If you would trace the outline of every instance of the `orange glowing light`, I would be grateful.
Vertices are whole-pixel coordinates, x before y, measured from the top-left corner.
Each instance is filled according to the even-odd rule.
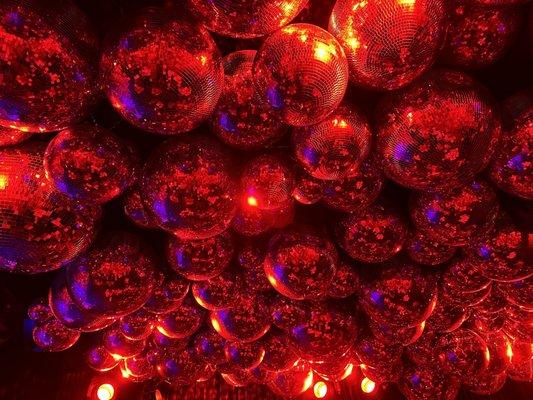
[[[397,0],[398,4],[401,6],[405,7],[407,10],[412,11],[413,11],[416,1],[417,0]]]
[[[163,400],[163,397],[160,390],[158,389],[156,389],[154,394],[155,400]]]
[[[211,318],[211,323],[213,327],[216,330],[214,331],[220,332],[221,330],[220,324],[218,322],[215,318]]]
[[[509,342],[507,342],[506,349],[506,354],[509,360],[512,360],[513,356],[513,352],[511,343]]]
[[[365,376],[361,382],[361,390],[365,393],[370,393],[374,391],[376,385],[375,382],[370,379],[366,377]]]
[[[114,396],[114,386],[108,383],[104,383],[98,387],[97,394],[98,399],[101,400],[111,400]]]
[[[308,390],[311,386],[313,382],[313,372],[311,371],[310,370],[304,382],[304,391]]]
[[[247,199],[248,206],[249,205],[253,207],[257,207],[258,205],[257,199],[255,197],[251,196],[250,195]]]
[[[8,177],[6,175],[0,174],[0,190],[4,190],[7,186],[8,182]]]
[[[348,363],[350,364],[347,364],[344,370],[344,372],[341,377],[340,380],[343,380],[352,374],[354,366],[352,363]]]
[[[351,37],[346,40],[346,44],[352,49],[355,50],[359,48],[360,46],[360,41],[355,37]]]
[[[324,382],[320,381],[316,383],[315,384],[313,390],[314,394],[316,398],[324,398],[326,395],[328,390],[327,386]]]

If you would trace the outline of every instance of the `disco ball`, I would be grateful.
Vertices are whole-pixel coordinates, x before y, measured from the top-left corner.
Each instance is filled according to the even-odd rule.
[[[223,70],[220,55],[213,40],[204,28],[175,18],[170,12],[160,9],[152,8],[128,23],[126,28],[115,38],[109,40],[102,53],[100,64],[103,87],[111,104],[119,114],[132,124],[146,131],[167,135],[189,131],[198,125],[212,113],[223,88]]]
[[[254,61],[253,70],[255,86],[263,101],[270,105],[272,112],[279,114],[286,123],[297,126],[311,125],[320,121],[329,115],[340,103],[344,95],[348,81],[348,66],[344,52],[334,37],[319,27],[308,24],[293,24],[279,30],[267,38],[259,49]]]
[[[97,56],[97,38],[91,30],[87,19],[71,1],[50,2],[45,0],[4,0],[0,5],[0,69],[2,73],[0,84],[0,127],[13,128],[26,132],[45,132],[56,131],[67,127],[82,117],[94,101],[96,89],[96,72],[93,66]]]
[[[431,67],[443,40],[446,29],[445,18],[445,5],[443,0],[377,0],[373,1],[351,0],[337,0],[330,18],[329,30],[341,44],[345,51],[350,69],[350,78],[356,85],[379,90],[393,90],[406,85]]]
[[[96,225],[101,213],[100,207],[87,207],[74,202],[55,190],[46,178],[43,164],[44,144],[29,143],[18,147],[0,149],[0,270],[9,272],[26,273],[40,273],[58,268],[86,249],[92,241],[95,234]]]
[[[199,15],[203,22],[209,30],[225,36],[237,38],[252,38],[266,35],[276,30],[285,25],[298,15],[301,10],[306,6],[308,0],[197,0],[188,0],[192,9]]]
[[[472,180],[473,176],[484,168],[490,160],[500,135],[500,121],[497,109],[486,90],[465,74],[446,70],[435,70],[401,91],[388,95],[381,104],[377,115],[381,115],[378,125],[377,135],[378,153],[381,158],[383,170],[388,177],[401,185],[409,188],[430,191],[450,189]]]

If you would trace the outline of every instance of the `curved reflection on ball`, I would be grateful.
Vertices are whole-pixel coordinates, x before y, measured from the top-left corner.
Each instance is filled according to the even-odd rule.
[[[359,165],[368,154],[371,146],[371,131],[365,116],[352,105],[346,103],[341,105],[324,120],[315,125],[296,128],[292,130],[292,141],[297,160],[308,173],[317,179],[330,180],[336,180],[353,176],[357,174]]]
[[[275,114],[270,111],[270,107],[262,101],[256,91],[253,83],[252,66],[256,51],[252,50],[244,50],[231,53],[223,59],[224,70],[225,74],[224,89],[217,105],[210,119],[210,129],[220,140],[229,145],[242,150],[254,149],[267,147],[281,138],[288,129]]]
[[[86,124],[66,129],[57,134],[49,143],[44,156],[44,165],[47,178],[51,180],[56,189],[73,199],[83,202],[100,204],[108,201],[116,197],[135,182],[137,171],[136,158],[133,149],[108,130],[100,127]]]
[[[442,264],[451,259],[455,253],[456,250],[454,246],[444,244],[420,232],[416,231],[410,233],[406,241],[404,246],[407,253],[412,260],[420,264],[431,266]]]
[[[344,52],[334,37],[319,27],[308,24],[293,24],[279,30],[266,39],[260,48],[254,61],[253,72],[256,89],[263,100],[271,106],[273,112],[279,113],[284,121],[290,125],[301,126],[317,123],[323,119],[339,105],[344,95],[348,81],[348,66]]]
[[[203,22],[209,30],[225,36],[237,38],[252,38],[262,36],[270,33],[289,23],[307,4],[308,0],[225,0],[221,1],[203,0],[188,0],[194,11],[199,14]]]
[[[110,370],[114,368],[118,363],[118,359],[115,359],[107,350],[104,346],[100,345],[91,348],[86,352],[85,356],[87,364],[93,369],[99,372],[105,372]]]
[[[45,351],[54,352],[63,351],[73,346],[77,342],[80,337],[80,331],[70,329],[66,327],[56,318],[53,318],[45,322],[34,327],[32,331],[33,340],[39,348]]]
[[[125,215],[136,225],[142,228],[156,228],[157,226],[153,221],[151,216],[143,203],[138,185],[134,185],[133,187],[128,190],[125,194],[123,198],[123,210]]]
[[[2,206],[0,213],[0,270],[8,272],[27,273],[37,273],[56,269],[86,249],[92,241],[95,234],[95,226],[101,214],[100,207],[87,207],[71,201],[53,188],[45,176],[43,165],[44,145],[37,143],[28,143],[18,147],[0,149],[0,202]]]
[[[338,39],[345,51],[350,68],[350,78],[357,85],[380,90],[391,90],[404,86],[430,68],[440,47],[446,30],[445,19],[445,6],[443,0],[379,0],[375,1],[351,0],[337,0],[329,22],[329,30]]]
[[[18,144],[26,140],[32,136],[32,133],[26,132],[21,131],[16,129],[0,127],[0,147],[4,147]]]
[[[500,135],[500,118],[494,103],[487,92],[466,74],[445,70],[435,70],[398,93],[388,95],[381,104],[379,112],[382,117],[377,131],[378,153],[381,158],[384,171],[387,176],[401,185],[409,188],[429,191],[447,190],[472,180],[473,176],[487,165]]]
[[[0,84],[0,127],[17,129],[27,132],[46,132],[55,131],[65,128],[81,118],[94,100],[96,89],[96,72],[93,66],[97,56],[97,38],[91,30],[87,19],[79,9],[70,1],[66,1],[51,3],[45,0],[30,0],[22,2],[14,0],[4,0],[0,6],[0,41],[3,47],[0,56],[0,69],[2,73]]]
[[[146,163],[141,183],[141,198],[158,226],[185,240],[209,238],[222,232],[229,226],[235,210],[234,199],[235,187],[229,172],[229,157],[217,142],[205,136],[187,136],[181,139],[173,139],[163,142],[151,155]]]
[[[213,40],[204,28],[175,18],[170,12],[160,9],[152,8],[128,23],[127,29],[108,42],[101,56],[100,67],[104,89],[111,104],[120,115],[133,125],[150,132],[169,135],[189,131],[198,125],[211,114],[217,102],[223,87],[223,70],[219,53]]]

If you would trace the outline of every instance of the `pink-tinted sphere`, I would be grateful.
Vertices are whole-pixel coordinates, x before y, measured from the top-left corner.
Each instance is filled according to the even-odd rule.
[[[219,52],[212,38],[203,27],[175,18],[172,12],[152,7],[127,24],[125,29],[107,42],[100,59],[100,70],[104,89],[111,104],[120,115],[132,124],[146,131],[167,135],[177,134],[193,129],[211,114],[215,107],[223,87],[223,69]]]
[[[165,314],[160,314],[157,316],[156,329],[167,337],[174,339],[182,339],[191,335],[198,330],[204,321],[205,311],[201,308],[191,299],[187,299],[182,305],[175,310]]]
[[[154,327],[154,315],[142,308],[134,312],[123,317],[118,324],[122,333],[129,339],[134,340],[140,340],[146,338],[151,334]]]
[[[274,235],[270,241],[264,264],[265,273],[270,283],[278,292],[287,297],[295,300],[310,299],[316,299],[326,293],[334,277],[337,263],[337,253],[333,244],[322,234],[309,227],[295,227]]]
[[[393,210],[378,204],[369,207],[363,210],[358,213],[350,214],[342,218],[336,225],[336,234],[338,242],[342,249],[351,257],[359,261],[370,263],[375,263],[382,262],[390,258],[396,254],[401,250],[407,235],[407,225],[403,218]]]
[[[225,36],[247,39],[266,35],[276,30],[290,22],[307,4],[308,0],[249,0],[245,1],[237,0],[214,1],[206,0],[188,0],[194,11],[200,15],[202,21],[209,30]]]
[[[470,309],[463,305],[453,303],[440,292],[439,294],[434,311],[433,312],[426,321],[426,327],[428,331],[441,332],[451,332],[459,328],[470,315]]]
[[[445,3],[440,0],[407,1],[383,0],[368,2],[357,0],[338,0],[335,5],[329,21],[329,30],[339,41],[344,49],[349,63],[351,80],[359,86],[380,90],[392,90],[406,85],[431,67],[435,59],[445,34]]]
[[[54,315],[49,305],[48,299],[43,297],[44,298],[39,298],[32,302],[28,307],[27,314],[30,319],[38,323],[42,323],[54,317]]]
[[[229,172],[229,157],[218,143],[211,139],[203,136],[187,136],[181,139],[172,139],[163,143],[150,156],[145,166],[141,186],[141,196],[155,223],[160,227],[173,233],[181,239],[203,239],[217,235],[228,227],[235,211],[234,198],[235,187]]]
[[[267,250],[268,243],[261,239],[255,240],[242,241],[236,255],[237,261],[243,272],[245,284],[249,287],[256,291],[266,291],[272,288],[265,273],[263,265]]]
[[[367,334],[362,336],[359,336],[354,346],[354,349],[360,362],[366,366],[368,366],[378,370],[386,369],[390,366],[396,366],[400,361],[402,353],[400,345],[396,344],[389,344],[382,341],[372,335]]]
[[[114,358],[104,346],[99,345],[90,348],[85,354],[85,358],[88,365],[93,369],[99,372],[103,372],[108,371],[114,368],[118,363],[118,359]]]
[[[124,360],[124,366],[126,370],[129,374],[135,378],[134,381],[139,381],[140,378],[144,379],[148,379],[154,376],[156,372],[154,366],[150,363],[146,353],[147,352],[143,352],[138,355],[128,358]]]
[[[214,365],[218,365],[226,362],[225,351],[224,349],[226,340],[215,331],[209,327],[206,327],[206,329],[202,330],[197,334],[195,336],[192,343],[195,350],[196,355],[205,362]]]
[[[21,131],[13,128],[8,128],[0,127],[0,147],[12,146],[20,143],[28,139],[32,136],[32,133],[26,132]]]
[[[305,170],[298,168],[296,171],[296,176],[295,183],[292,195],[295,200],[301,204],[308,205],[316,203],[322,199],[325,181],[317,179],[308,174]]]
[[[455,1],[451,3],[449,14],[449,23],[445,43],[440,53],[440,60],[448,65],[464,69],[483,68],[495,62],[505,53],[514,40],[521,24],[520,11],[517,7],[487,7],[471,1]]]
[[[281,332],[272,330],[260,340],[265,350],[265,354],[260,366],[268,371],[277,372],[289,369],[295,365],[299,358],[293,351],[289,345],[287,336]]]
[[[482,181],[475,181],[465,186],[461,186],[446,194],[438,194],[419,192],[415,192],[411,198],[410,207],[411,219],[416,228],[428,236],[445,245],[457,246],[464,245],[470,242],[472,237],[486,232],[492,228],[498,213],[499,206],[495,192],[488,184]]]
[[[257,51],[251,50],[245,50],[232,53],[225,57],[223,61],[225,76],[225,86],[219,101],[209,121],[211,130],[220,140],[229,145],[242,150],[265,148],[280,139],[285,133],[287,129],[276,114],[271,113],[268,104],[261,101],[254,87],[252,72],[252,64]]]
[[[80,337],[80,331],[70,329],[65,326],[56,318],[53,318],[35,326],[32,331],[32,336],[35,343],[39,348],[45,351],[54,352],[63,351],[73,346],[77,342]]]
[[[171,267],[178,273],[187,279],[197,281],[210,279],[220,274],[227,266],[230,262],[233,256],[234,246],[231,235],[227,232],[224,232],[219,235],[210,238],[199,240],[182,240],[173,236],[169,237],[167,244],[167,259]]]
[[[377,164],[373,159],[370,158],[363,161],[357,170],[354,176],[338,180],[324,181],[323,197],[323,201],[328,207],[345,212],[357,212],[363,209],[376,200],[384,185],[384,177]]]
[[[339,258],[334,276],[328,289],[327,296],[335,298],[345,298],[350,296],[360,290],[360,279],[358,267],[355,262],[347,257],[344,256]]]
[[[518,339],[513,341],[512,346],[512,352],[513,356],[508,371],[509,378],[515,381],[524,382],[531,382],[533,379],[533,350],[531,344],[531,339],[525,340]]]
[[[243,285],[243,277],[231,270],[228,270],[215,277],[205,281],[195,282],[192,286],[192,293],[197,303],[204,308],[208,310],[215,310],[228,308],[233,306],[240,301],[241,297],[247,295],[246,290]]]
[[[153,313],[158,314],[166,313],[177,309],[189,291],[189,283],[184,279],[177,276],[172,276],[170,275],[166,277],[160,277],[160,280],[156,282],[156,284],[151,295],[144,305],[144,309]]]
[[[500,135],[500,119],[496,108],[487,91],[466,74],[445,70],[434,70],[399,92],[388,95],[381,104],[378,114],[379,118],[377,131],[378,153],[381,158],[383,169],[387,176],[401,185],[409,188],[429,191],[448,190],[472,180],[473,176],[487,165]]]
[[[504,372],[499,374],[483,374],[479,377],[473,382],[467,385],[467,389],[471,392],[477,395],[487,396],[495,394],[500,391],[503,387],[505,383],[508,375]]]
[[[410,327],[417,326],[428,318],[434,310],[437,299],[437,288],[435,276],[424,272],[421,267],[409,261],[396,260],[382,266],[376,266],[361,278],[361,295],[359,302],[368,314],[377,321],[404,327]]]
[[[412,260],[420,264],[431,266],[442,264],[448,261],[452,258],[456,251],[455,247],[449,245],[443,244],[439,241],[432,238],[425,234],[418,231],[414,231],[409,234],[404,246],[407,253]]]
[[[312,303],[301,301],[292,300],[282,295],[275,295],[271,301],[271,316],[274,325],[283,330],[289,330],[304,323],[309,320],[312,306]]]
[[[460,387],[460,383],[457,379],[445,374],[440,370],[430,363],[421,364],[407,363],[404,369],[398,386],[402,394],[409,400],[453,400],[457,398]]]
[[[118,329],[110,329],[104,333],[103,340],[103,344],[108,352],[109,352],[117,358],[126,358],[134,356],[141,353],[145,347],[146,341],[144,340],[133,340],[129,339],[122,334]]]
[[[313,384],[313,372],[307,363],[303,362],[299,362],[298,364],[287,370],[269,374],[268,386],[276,395],[291,398],[297,397],[308,389]]]
[[[258,51],[254,61],[253,72],[256,90],[263,101],[288,124],[296,126],[302,126],[314,124],[321,121],[337,108],[343,98],[348,82],[348,64],[342,48],[335,38],[325,30],[316,26],[308,24],[293,24],[280,29],[266,39]]]
[[[55,190],[45,176],[43,165],[44,146],[39,143],[29,143],[17,147],[0,149],[0,202],[2,206],[0,213],[0,270],[8,272],[27,273],[37,273],[56,269],[87,249],[94,237],[96,225],[101,213],[100,208],[84,206],[70,200]]]
[[[499,283],[498,288],[501,292],[504,297],[509,303],[527,310],[533,310],[533,277],[528,278],[507,283]]]
[[[156,367],[157,372],[161,377],[172,385],[176,385],[180,386],[194,383],[197,379],[203,375],[205,363],[198,359],[192,349],[187,349],[183,351],[175,351],[171,350],[164,352]]]
[[[128,233],[116,233],[108,241],[77,258],[67,266],[67,287],[72,300],[83,310],[109,316],[120,316],[128,314],[140,308],[149,298],[155,285],[154,261],[149,253],[142,248],[140,238]]]
[[[374,336],[385,344],[394,345],[401,344],[399,345],[407,346],[411,344],[416,343],[423,334],[425,330],[425,321],[424,321],[417,325],[413,326],[405,326],[393,325],[389,323],[381,321],[376,321],[372,318],[368,318],[369,329]]]
[[[153,220],[152,216],[151,216],[143,203],[138,185],[134,185],[133,187],[128,190],[125,194],[123,198],[123,209],[124,213],[133,223],[139,227],[144,228],[156,228],[157,224]]]
[[[469,257],[457,257],[446,267],[442,274],[441,283],[444,290],[452,294],[457,294],[461,292],[468,293],[472,293],[481,291],[490,285],[490,280],[481,274],[480,271],[482,264],[476,259]]]
[[[57,134],[49,143],[44,156],[45,173],[56,189],[73,199],[83,202],[100,204],[108,201],[120,195],[125,189],[133,184],[137,178],[138,169],[135,155],[133,149],[109,131],[101,127],[85,124],[66,129]]]
[[[293,129],[292,134],[292,141],[295,155],[298,162],[309,174],[318,179],[327,180],[335,180],[357,176],[359,166],[369,153],[372,139],[370,128],[365,116],[351,104],[343,103],[325,119],[317,124]]]
[[[263,360],[265,353],[264,347],[260,341],[253,342],[246,343],[232,342],[226,342],[225,347],[225,354],[227,362],[231,365],[233,365],[238,368],[249,370],[259,366]]]
[[[84,116],[89,106],[93,103],[97,87],[95,83],[96,71],[94,67],[97,55],[97,39],[90,27],[87,18],[71,1],[51,2],[44,0],[30,0],[22,2],[14,0],[5,0],[0,6],[0,41],[3,45],[0,57],[0,68],[2,72],[0,87],[2,98],[0,105],[0,126],[6,128],[14,128],[27,132],[48,132],[64,129]]]
[[[480,237],[476,237],[468,244],[467,251],[473,259],[477,260],[479,267],[478,272],[486,277],[497,281],[508,282],[517,281],[529,277],[533,275],[533,263],[530,262],[533,258],[533,248],[531,245],[531,235],[527,231],[516,226],[511,223],[505,218],[500,218],[497,222],[494,230]]]
[[[533,200],[533,89],[515,95],[508,99],[504,104],[505,129],[499,146],[489,168],[489,177],[499,188],[515,196]]]

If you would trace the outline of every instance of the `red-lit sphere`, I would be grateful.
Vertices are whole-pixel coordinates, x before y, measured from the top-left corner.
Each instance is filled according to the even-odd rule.
[[[396,254],[401,250],[407,235],[407,226],[402,217],[392,210],[378,204],[369,207],[357,213],[348,215],[342,218],[338,223],[336,227],[336,232],[338,243],[345,252],[351,257],[359,261],[370,263],[375,263],[382,262],[390,258]]]
[[[277,372],[289,369],[290,368],[295,365],[299,358],[292,350],[288,342],[287,336],[282,332],[272,330],[260,340],[265,350],[265,354],[261,364],[261,367],[268,371]]]
[[[80,337],[80,331],[70,329],[66,327],[56,318],[53,318],[35,326],[32,331],[32,336],[35,343],[39,348],[45,351],[54,352],[63,351],[73,346],[77,342]]]
[[[12,146],[20,143],[26,140],[32,136],[32,133],[26,132],[11,128],[5,128],[0,126],[0,147]]]
[[[203,376],[205,365],[202,361],[197,358],[193,350],[188,348],[188,349],[181,351],[170,350],[163,353],[163,354],[156,366],[157,373],[170,384],[179,386],[191,384],[197,381],[197,379]]]
[[[294,128],[292,132],[292,141],[296,158],[299,163],[309,174],[318,179],[327,180],[335,180],[357,176],[359,166],[369,153],[371,145],[371,131],[366,117],[351,104],[343,103],[325,119],[314,125]]]
[[[521,21],[520,9],[513,7],[488,7],[467,1],[456,1],[451,3],[449,14],[449,23],[445,43],[440,53],[440,60],[448,65],[460,68],[480,68],[490,65],[502,56],[513,42],[519,29]]]
[[[333,9],[329,23],[329,30],[338,39],[345,51],[350,68],[350,78],[356,85],[381,90],[392,90],[406,85],[432,66],[445,34],[445,3],[440,0],[425,0],[421,1],[407,0],[398,1],[394,0],[365,1],[355,0],[338,0]]]
[[[501,142],[489,167],[489,177],[499,188],[513,195],[527,199],[533,200],[533,90],[515,94],[505,102],[505,111],[506,123]]]
[[[189,284],[186,280],[176,276],[170,276],[166,277],[162,277],[156,284],[151,295],[144,305],[144,309],[153,313],[158,314],[166,313],[174,310],[178,308],[187,294],[189,289]]]
[[[533,379],[533,349],[531,345],[531,339],[527,340],[522,340],[518,339],[513,341],[512,346],[512,352],[513,356],[508,371],[508,375],[510,379],[521,382],[531,382]]]
[[[507,301],[512,304],[519,307],[523,308],[527,310],[533,310],[533,277],[528,278],[507,283],[499,283],[498,288]]]
[[[420,264],[432,266],[442,264],[451,259],[455,253],[456,249],[450,245],[444,244],[439,241],[432,238],[425,234],[418,231],[414,231],[409,234],[404,246],[409,257],[414,261]]]
[[[288,163],[283,158],[274,155],[264,154],[253,159],[245,166],[241,178],[241,194],[243,206],[253,209],[257,208],[261,210],[274,211],[285,207],[292,202],[292,193],[294,185],[294,174]],[[269,215],[264,215],[267,219]]]
[[[373,318],[369,318],[368,322],[371,333],[378,339],[386,344],[393,345],[399,344],[405,346],[415,343],[423,334],[425,330],[425,321],[424,321],[417,325],[413,326],[404,326],[394,325],[381,321],[377,322]]]
[[[307,205],[315,204],[322,199],[325,181],[314,178],[302,169],[297,167],[296,172],[296,178],[294,187],[292,195],[295,200],[302,204]]]
[[[224,82],[221,58],[215,43],[207,31],[203,27],[173,18],[172,13],[161,9],[151,8],[130,23],[129,27],[107,43],[100,60],[100,69],[104,89],[111,104],[120,115],[133,125],[150,132],[168,135],[176,134],[192,130],[211,114],[215,107],[223,88]]]
[[[233,342],[226,342],[225,347],[225,355],[228,363],[242,369],[250,370],[258,366],[262,361],[265,355],[265,351],[264,347],[260,341],[256,341],[254,342],[245,343]]]
[[[443,289],[448,292],[453,294],[457,294],[461,292],[469,293],[473,293],[481,291],[490,285],[490,280],[480,273],[480,269],[483,268],[482,263],[475,259],[470,257],[457,257],[447,266],[442,275],[441,281]]]
[[[99,345],[90,348],[85,354],[85,358],[88,365],[93,369],[99,372],[103,372],[108,371],[114,368],[118,363],[118,359],[114,358],[104,346]]]
[[[430,363],[418,364],[410,363],[406,363],[399,384],[399,388],[402,394],[409,400],[455,400],[458,395],[460,387],[460,381],[447,375]]]
[[[293,24],[280,29],[266,39],[258,51],[254,61],[253,72],[256,90],[263,101],[271,106],[272,112],[278,113],[286,123],[296,126],[302,126],[314,124],[321,121],[337,108],[343,98],[348,82],[348,64],[343,50],[335,38],[325,30],[316,26],[308,24]]]
[[[298,396],[307,390],[313,384],[313,372],[307,364],[303,362],[299,362],[298,364],[287,370],[269,374],[269,377],[267,385],[275,394],[288,398],[293,398]]]
[[[269,291],[272,287],[266,276],[263,265],[267,250],[267,242],[261,239],[257,240],[241,241],[239,249],[237,252],[237,261],[243,272],[245,284],[249,287],[256,291]]]
[[[463,305],[453,303],[439,292],[439,294],[434,311],[433,312],[426,321],[426,327],[428,331],[439,332],[451,332],[459,328],[468,317],[470,314],[470,309]]]
[[[266,334],[271,325],[269,315],[270,310],[264,296],[258,295],[253,295],[244,298],[232,308],[216,310],[211,312],[210,319],[211,324],[216,331],[224,338],[231,341],[242,342],[251,342],[257,340]]]
[[[0,149],[0,201],[2,208],[0,215],[0,270],[8,272],[27,273],[37,273],[56,269],[82,252],[90,245],[95,234],[95,226],[101,214],[100,207],[86,207],[70,200],[55,190],[45,176],[43,165],[44,145],[37,143],[28,143],[18,147]]]
[[[223,59],[225,78],[224,89],[217,105],[210,119],[210,129],[222,142],[239,149],[246,150],[266,147],[278,140],[285,134],[287,128],[275,114],[271,113],[268,105],[261,101],[254,88],[252,72],[252,66],[256,51],[252,50],[245,50],[232,53]]]
[[[277,30],[288,23],[297,16],[300,11],[304,8],[308,0],[230,0],[220,1],[198,0],[188,0],[193,8],[200,16],[203,22],[209,30],[225,36],[248,39],[266,35]]]
[[[138,185],[134,185],[133,187],[128,190],[125,194],[123,198],[123,209],[124,213],[133,223],[139,227],[144,228],[156,228],[158,224],[156,224],[143,203]]]
[[[203,239],[217,235],[229,226],[235,210],[234,199],[235,187],[229,172],[229,159],[218,143],[204,136],[187,136],[181,139],[172,139],[165,142],[152,153],[145,166],[141,186],[141,196],[155,223],[162,228],[185,240]]]
[[[401,358],[402,353],[400,345],[396,344],[389,344],[382,341],[372,335],[366,334],[362,336],[359,336],[357,341],[355,342],[354,349],[360,362],[366,366],[381,370],[393,365],[397,365]]]
[[[275,295],[271,302],[271,314],[274,325],[283,330],[289,330],[297,326],[305,323],[310,317],[311,308],[313,307],[312,304],[302,301],[293,300],[281,295]]]
[[[130,234],[120,233],[112,236],[108,241],[72,261],[68,266],[67,273],[67,287],[71,297],[78,306],[83,310],[109,316],[120,316],[128,314],[140,308],[149,298],[155,285],[154,262],[148,252],[143,250],[141,246],[140,238]]]
[[[362,276],[361,283],[361,294],[359,302],[368,314],[377,321],[404,327],[410,327],[419,325],[429,317],[433,311],[437,300],[437,287],[435,277],[431,274],[425,274],[421,267],[409,261],[395,260],[386,265],[373,267],[375,268]]]
[[[217,366],[218,372],[219,370],[221,376],[227,384],[233,387],[243,387],[247,385],[253,381],[254,377],[251,371],[245,370],[234,366],[228,363]]]
[[[127,358],[141,353],[145,347],[146,342],[143,340],[133,340],[129,339],[122,334],[118,329],[110,329],[104,333],[103,339],[103,343],[105,347],[110,353],[118,358]]]
[[[313,369],[314,373],[316,373],[325,380],[337,382],[344,379],[353,372],[354,366],[354,361],[355,357],[352,350],[348,350],[345,354],[327,361],[316,363],[309,363]]]
[[[473,382],[467,385],[467,389],[471,392],[477,395],[488,396],[496,393],[500,391],[503,387],[505,383],[508,375],[504,372],[499,374],[489,374],[485,373],[480,376]]]
[[[429,191],[448,190],[472,180],[473,176],[487,165],[500,135],[500,122],[499,115],[488,93],[470,77],[462,73],[445,70],[434,70],[401,91],[388,95],[380,105],[377,135],[378,149],[384,171],[387,176],[398,183],[409,188]]]
[[[360,282],[359,271],[354,261],[344,256],[339,258],[334,277],[328,288],[327,295],[334,298],[346,298],[357,292],[360,288]]]
[[[533,275],[533,263],[530,262],[533,258],[533,248],[531,245],[531,235],[525,230],[519,228],[511,223],[505,218],[500,218],[497,222],[494,230],[480,237],[473,238],[467,246],[467,251],[473,259],[477,260],[479,268],[478,272],[486,277],[497,281],[508,282],[517,281],[529,277]]]
[[[435,351],[438,355],[438,360],[444,372],[455,375],[460,379],[467,382],[475,379],[485,371],[489,363],[490,355],[487,345],[483,338],[473,331],[465,329],[459,329],[441,336],[437,341]]]
[[[191,335],[197,331],[204,321],[205,311],[196,304],[193,300],[187,299],[175,310],[165,314],[160,314],[157,316],[156,329],[167,337],[174,339],[182,339]]]
[[[357,334],[357,328],[355,316],[351,312],[334,302],[330,303],[318,303],[314,304],[310,311],[308,319],[291,328],[288,334],[289,342],[296,353],[304,359],[316,362],[326,361],[346,353],[354,344]]]
[[[154,318],[153,314],[142,308],[134,312],[123,317],[118,324],[122,333],[129,339],[134,340],[139,340],[143,339],[147,337],[151,334],[154,327]]]
[[[87,19],[79,9],[70,1],[51,3],[45,0],[31,0],[22,2],[14,0],[5,0],[0,7],[0,41],[3,47],[0,56],[0,68],[2,72],[0,87],[2,98],[0,105],[0,126],[6,128],[14,128],[27,132],[46,132],[64,129],[81,118],[94,100],[96,89],[96,71],[94,67],[97,55],[97,38],[91,30]]]
[[[214,365],[218,365],[226,362],[225,352],[224,348],[225,344],[225,339],[221,337],[218,333],[211,328],[207,327],[205,330],[201,330],[194,338],[192,343],[196,354],[200,359],[207,363]]]
[[[486,232],[492,228],[498,212],[499,206],[495,192],[488,184],[482,181],[475,181],[465,186],[461,186],[445,194],[439,194],[419,192],[415,192],[411,198],[410,207],[411,219],[416,228],[435,240],[440,244],[455,246],[465,245],[470,242],[472,237]]]
[[[43,297],[37,299],[28,306],[27,314],[30,319],[38,323],[42,323],[54,317],[54,315],[50,308],[48,299]]]
[[[334,277],[337,263],[337,253],[332,242],[318,232],[308,227],[298,227],[283,231],[273,236],[270,241],[264,264],[265,273],[270,283],[278,292],[287,297],[295,300],[310,299],[315,299],[325,294]]]
[[[85,124],[66,129],[57,134],[49,143],[44,156],[44,164],[46,175],[56,189],[73,199],[83,202],[100,204],[108,201],[116,197],[135,182],[138,170],[135,155],[133,149],[109,131],[101,127]]]
[[[197,281],[210,279],[220,274],[230,262],[233,256],[234,248],[233,242],[230,233],[224,232],[219,235],[210,238],[199,240],[183,240],[173,236],[169,237],[167,244],[167,259],[171,267],[178,273],[187,279]]]
[[[243,285],[242,276],[238,276],[235,271],[227,270],[217,276],[205,281],[194,282],[192,286],[192,293],[197,303],[204,308],[208,310],[215,310],[227,308],[234,306],[239,301],[241,297],[246,295]]]
[[[155,375],[155,369],[153,365],[148,360],[146,352],[143,352],[139,354],[132,357],[127,358],[123,361],[125,369],[129,374],[135,378],[134,381],[138,381],[140,378],[145,379],[149,379]]]
[[[368,159],[362,162],[354,176],[340,180],[324,181],[323,201],[326,205],[334,209],[345,212],[356,212],[363,209],[376,200],[384,184],[384,177],[377,164],[373,159]]]

